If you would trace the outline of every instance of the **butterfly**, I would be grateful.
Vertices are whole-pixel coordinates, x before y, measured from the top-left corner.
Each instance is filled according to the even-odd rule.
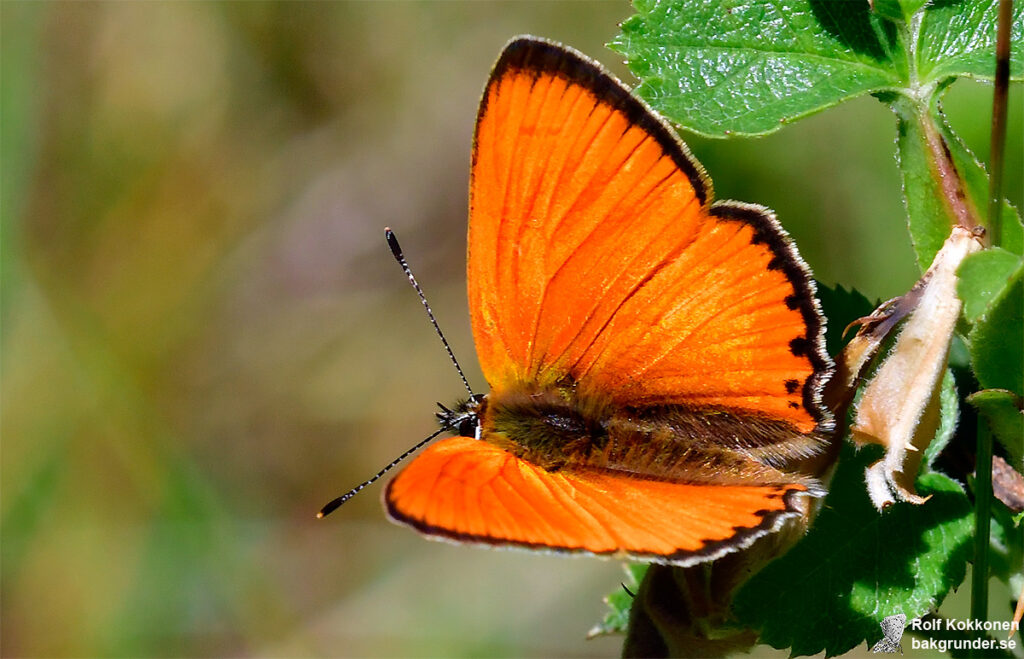
[[[747,546],[808,510],[808,500],[825,492],[808,466],[828,451],[831,419],[820,398],[831,365],[823,341],[824,324],[808,269],[771,212],[756,205],[712,201],[711,181],[667,123],[596,63],[570,48],[530,36],[510,41],[495,64],[480,102],[472,154],[468,240],[468,291],[473,333],[480,364],[491,389],[437,415],[459,435],[434,442],[389,482],[384,497],[389,517],[437,540],[622,557],[680,565],[696,564]]]

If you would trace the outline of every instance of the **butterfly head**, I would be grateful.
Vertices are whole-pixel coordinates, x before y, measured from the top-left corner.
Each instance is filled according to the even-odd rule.
[[[457,403],[452,410],[438,402],[438,407],[442,410],[435,415],[443,429],[454,431],[458,436],[472,437],[480,440],[480,420],[487,403],[487,396],[483,394],[473,394],[467,399]]]

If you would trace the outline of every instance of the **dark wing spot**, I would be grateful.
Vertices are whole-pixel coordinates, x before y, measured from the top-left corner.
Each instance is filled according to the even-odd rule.
[[[785,298],[785,303],[788,309],[793,310],[797,310],[800,306],[800,301],[796,295],[790,295]]]
[[[802,336],[793,339],[789,343],[789,347],[792,354],[799,357],[807,356],[809,351],[810,343],[806,337]]]
[[[785,381],[785,388],[787,393],[791,394],[795,393],[798,389],[800,385],[799,381],[795,379],[789,379]]]
[[[790,401],[788,404],[789,407],[793,409],[799,409],[800,405],[796,402]]]
[[[769,244],[769,238],[766,232],[759,230],[755,227],[754,233],[751,239],[751,244],[756,245],[762,245]]]

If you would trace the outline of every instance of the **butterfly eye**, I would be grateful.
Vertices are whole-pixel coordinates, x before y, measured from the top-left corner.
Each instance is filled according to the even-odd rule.
[[[462,418],[458,425],[458,431],[460,436],[480,438],[479,433],[479,420],[476,414],[468,414]]]
[[[459,404],[453,410],[439,403],[437,404],[441,411],[435,414],[443,430],[451,430],[464,437],[480,438],[480,429],[479,414],[481,406],[486,397],[482,394],[476,394],[468,400]]]

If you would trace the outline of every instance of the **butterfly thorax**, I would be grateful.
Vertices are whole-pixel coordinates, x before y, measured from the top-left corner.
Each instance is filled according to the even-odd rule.
[[[678,482],[729,484],[762,484],[792,482],[794,476],[784,473],[797,469],[800,462],[820,453],[825,444],[816,437],[804,435],[785,422],[722,410],[678,405],[622,406],[568,386],[535,389],[517,388],[493,393],[474,402],[480,438],[550,471],[566,468],[594,468],[623,472],[639,477]]]

